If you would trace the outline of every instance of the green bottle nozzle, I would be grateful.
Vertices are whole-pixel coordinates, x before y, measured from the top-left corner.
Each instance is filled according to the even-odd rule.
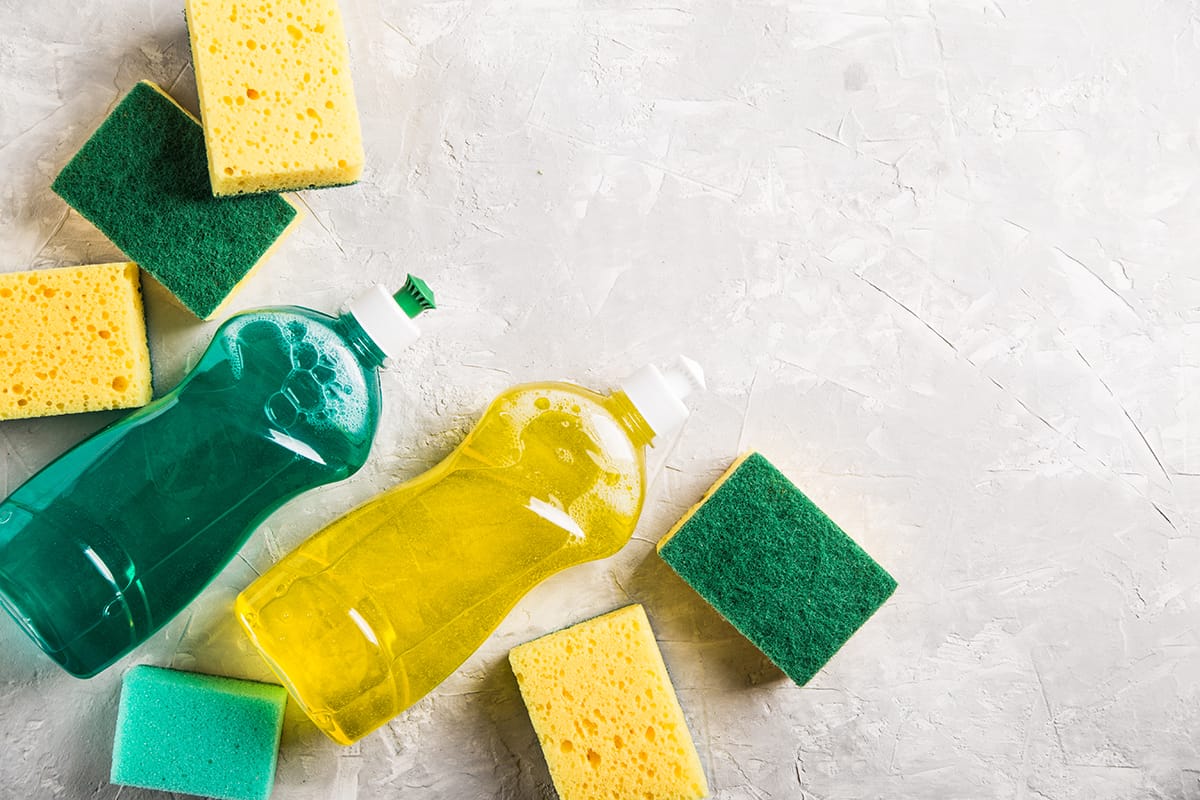
[[[403,287],[392,296],[409,318],[414,318],[423,312],[436,308],[433,292],[423,280],[413,275],[409,274]]]

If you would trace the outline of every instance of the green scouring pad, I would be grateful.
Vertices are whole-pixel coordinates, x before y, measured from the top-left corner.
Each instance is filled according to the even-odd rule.
[[[111,781],[116,784],[232,800],[267,800],[272,790],[287,692],[280,686],[176,671],[147,666],[135,666],[124,675],[113,754]]]
[[[660,556],[693,588],[797,684],[804,685],[896,590],[897,582],[765,458],[756,452],[741,457],[657,545]]]
[[[296,207],[277,194],[214,199],[211,187],[201,125],[155,84],[143,80],[131,90],[53,182],[52,189],[103,232],[118,248],[171,291],[184,306],[203,319],[212,317],[300,217]]]

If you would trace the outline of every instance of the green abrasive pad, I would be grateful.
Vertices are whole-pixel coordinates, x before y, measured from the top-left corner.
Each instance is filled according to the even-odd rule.
[[[657,545],[660,556],[712,606],[797,684],[804,685],[896,590],[896,581],[762,455],[752,452],[739,459]]]
[[[287,693],[279,686],[138,665],[124,675],[113,753],[111,780],[117,784],[232,800],[267,800],[272,790]]]
[[[299,218],[296,207],[283,197],[272,194],[217,199],[212,196],[202,129],[199,123],[152,82],[143,81],[134,86],[54,181],[52,189],[103,232],[118,248],[167,288],[187,308],[201,318],[211,318]]]

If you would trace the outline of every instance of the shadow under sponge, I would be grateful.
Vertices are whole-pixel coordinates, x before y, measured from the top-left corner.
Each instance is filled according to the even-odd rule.
[[[184,306],[201,318],[212,318],[248,276],[267,256],[299,217],[296,207],[278,194],[215,199],[210,184],[203,132],[199,123],[156,85],[143,80],[134,86],[57,177],[51,188],[102,232],[132,260],[171,291]]]
[[[661,558],[793,681],[803,686],[896,590],[897,582],[763,456],[752,452],[739,459],[657,545]]]
[[[287,693],[281,686],[138,665],[124,675],[113,753],[111,783],[232,800],[266,800],[272,791]]]

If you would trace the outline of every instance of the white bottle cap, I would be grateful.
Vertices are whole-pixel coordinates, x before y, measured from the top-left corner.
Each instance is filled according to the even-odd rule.
[[[695,361],[679,355],[673,364],[661,371],[653,365],[644,366],[620,384],[621,388],[649,425],[657,440],[671,435],[679,428],[689,415],[689,410],[683,400],[697,390],[706,389],[703,371]]]
[[[395,358],[419,338],[420,330],[416,324],[401,308],[387,289],[378,283],[357,297],[349,304],[348,310],[371,339],[388,358]]]

